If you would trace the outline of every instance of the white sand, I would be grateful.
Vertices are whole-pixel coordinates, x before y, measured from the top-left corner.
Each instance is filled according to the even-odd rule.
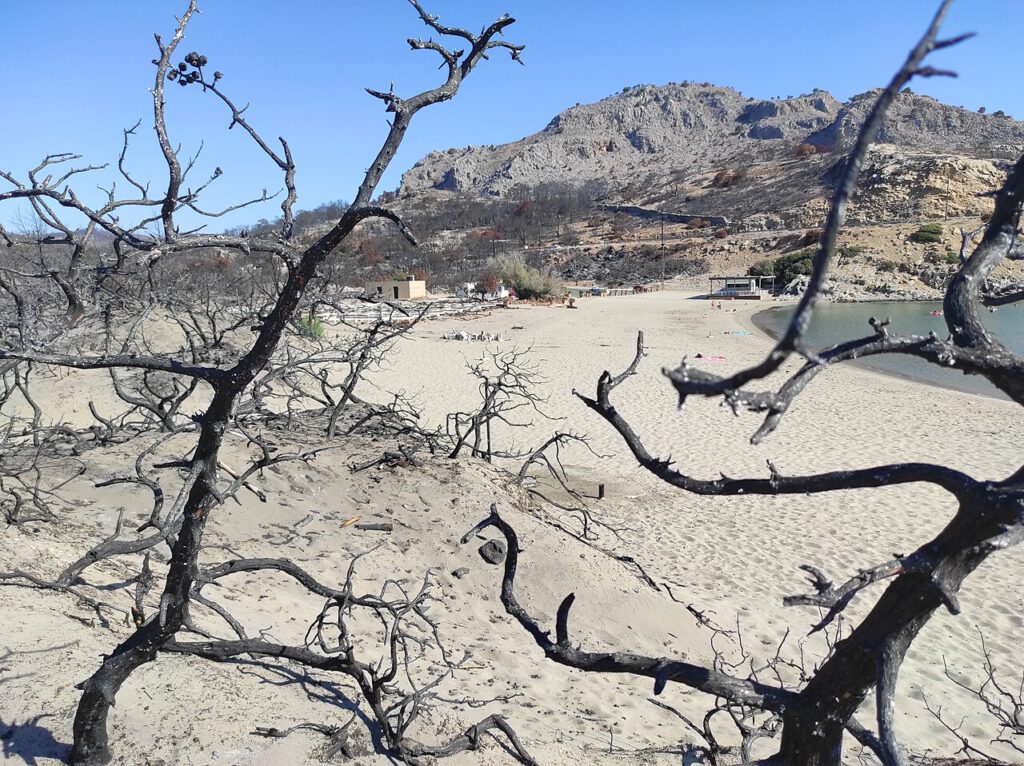
[[[954,511],[943,492],[917,486],[796,498],[697,498],[661,484],[637,467],[612,429],[571,395],[572,388],[592,392],[601,370],[620,371],[632,358],[636,330],[644,329],[651,354],[613,399],[655,453],[672,455],[682,469],[701,477],[766,475],[766,458],[790,474],[907,460],[944,462],[979,477],[999,478],[1016,469],[1021,458],[1005,446],[1021,421],[1020,409],[1007,402],[928,387],[850,367],[822,373],[763,446],[751,447],[747,440],[760,421],[753,414],[737,417],[714,402],[695,401],[679,412],[661,367],[674,365],[683,354],[727,357],[706,365],[725,372],[754,361],[771,346],[762,336],[726,334],[749,328],[750,304],[719,312],[681,292],[582,300],[578,310],[524,307],[473,320],[440,320],[422,324],[397,350],[390,368],[373,374],[377,397],[399,388],[416,393],[427,418],[439,424],[450,410],[472,406],[478,392],[462,363],[492,348],[528,347],[547,380],[548,410],[565,422],[539,422],[515,436],[524,446],[535,445],[557,428],[587,434],[602,460],[580,450],[573,453],[573,475],[593,489],[603,481],[609,496],[594,507],[602,519],[629,527],[618,543],[606,533],[599,542],[635,556],[657,580],[677,584],[676,594],[729,628],[739,621],[749,650],[763,658],[791,628],[787,646],[792,653],[818,615],[810,609],[782,608],[782,596],[806,590],[798,565],[811,562],[839,579],[919,545],[939,529]],[[456,704],[438,705],[414,733],[432,742],[495,710],[505,713],[542,764],[679,763],[679,756],[637,755],[636,748],[667,747],[692,739],[669,714],[649,704],[649,682],[583,674],[552,664],[504,613],[497,599],[498,572],[456,542],[496,498],[523,540],[520,592],[527,606],[550,621],[563,595],[575,591],[574,638],[589,648],[611,647],[708,661],[708,636],[684,609],[647,587],[628,569],[516,508],[492,470],[476,461],[431,460],[427,468],[349,473],[350,454],[327,454],[310,467],[286,467],[259,480],[271,497],[265,506],[247,495],[215,516],[210,543],[229,543],[244,555],[291,555],[327,579],[340,577],[350,554],[367,548],[378,536],[338,527],[350,515],[396,520],[396,531],[363,567],[367,583],[392,575],[412,581],[436,567],[443,604],[434,607],[452,652],[473,651],[473,661],[445,689],[449,698],[521,695],[477,710]],[[111,724],[120,763],[313,764],[318,734],[270,742],[251,735],[254,726],[286,726],[304,720],[339,723],[347,720],[338,679],[307,691],[264,669],[165,656],[135,674],[120,693]],[[68,742],[77,693],[73,688],[128,629],[88,626],[92,613],[67,596],[3,587],[6,624],[0,635],[0,730],[45,716],[0,745],[10,763],[52,763]],[[961,617],[938,614],[919,637],[900,676],[899,731],[914,752],[951,753],[957,746],[923,709],[922,694],[945,705],[953,722],[966,715],[965,733],[985,744],[996,734],[992,720],[943,676],[941,658],[971,678],[981,667],[979,628],[1008,677],[1023,667],[1024,553],[1020,548],[993,557],[964,587]],[[110,530],[120,505],[130,521],[148,514],[148,497],[129,489],[92,489],[84,479],[74,486],[79,505],[56,527],[9,528],[0,533],[0,570],[15,566],[52,575]],[[271,625],[275,638],[297,641],[319,606],[280,577],[240,577],[218,592],[254,632]],[[89,453],[93,482],[127,470],[126,454]],[[662,699],[694,715],[709,707],[701,695],[670,687]],[[439,340],[453,329],[497,332],[513,340],[487,344]],[[108,562],[86,573],[89,583],[116,582],[135,573],[130,567]],[[494,744],[451,763],[511,764],[511,758]],[[849,610],[851,619],[863,614],[880,589],[864,593]],[[817,638],[807,643],[808,658],[822,649]],[[106,598],[127,602],[128,594],[114,589]],[[374,445],[358,444],[357,456],[372,454]],[[462,580],[449,575],[460,566],[471,570]],[[206,560],[219,561],[228,554],[213,549]],[[368,755],[357,763],[384,763]]]
[[[726,373],[759,360],[771,346],[748,319],[768,305],[736,302],[719,311],[688,293],[660,292],[652,294],[578,301],[579,309],[528,307],[493,314],[472,327],[512,337],[499,348],[530,347],[548,382],[549,411],[566,419],[564,424],[537,423],[535,443],[557,426],[587,433],[596,452],[613,455],[604,461],[578,450],[578,473],[591,483],[606,482],[610,491],[601,511],[634,527],[625,545],[660,580],[681,584],[688,600],[714,611],[725,626],[739,618],[753,645],[777,642],[789,626],[792,640],[804,635],[814,620],[813,609],[782,608],[782,596],[806,591],[799,564],[814,564],[839,581],[898,552],[909,552],[938,531],[956,509],[944,492],[920,485],[881,490],[861,490],[806,497],[701,498],[674,490],[638,468],[615,431],[571,394],[573,388],[592,394],[602,369],[620,372],[633,357],[636,330],[644,330],[649,353],[638,374],[613,393],[613,400],[655,454],[671,455],[683,470],[703,478],[767,475],[766,458],[788,475],[907,461],[927,461],[950,465],[977,477],[999,479],[1014,471],[1021,462],[1010,436],[1023,421],[1020,408],[1009,402],[927,386],[848,365],[822,373],[788,413],[777,432],[756,448],[747,441],[762,419],[750,413],[737,417],[716,401],[694,400],[678,411],[673,389],[660,372],[688,354],[697,365]],[[937,615],[915,643],[900,678],[904,738],[919,751],[948,743],[920,702],[922,693],[947,705],[951,722],[967,716],[965,732],[985,743],[995,735],[990,721],[942,675],[941,657],[970,676],[980,667],[979,629],[1011,679],[1024,667],[1024,649],[1019,642],[1024,624],[1024,551],[1018,548],[992,558],[964,587],[962,616]],[[420,384],[425,412],[438,419],[455,406],[470,405],[476,393],[470,376],[456,374],[461,358],[478,359],[482,344],[433,341],[456,324],[431,323],[396,354],[394,368],[378,379],[383,387],[389,378]],[[877,594],[872,590],[854,602],[850,616],[861,616]],[[693,360],[697,352],[725,360]]]

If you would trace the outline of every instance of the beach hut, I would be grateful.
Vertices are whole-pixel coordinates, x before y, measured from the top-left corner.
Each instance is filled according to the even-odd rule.
[[[730,300],[735,299],[760,300],[771,296],[774,291],[774,276],[738,275],[740,276],[713,276],[709,278],[710,284],[708,299]]]
[[[418,300],[427,298],[426,282],[422,280],[417,280],[410,274],[405,280],[385,280],[368,282],[365,286],[365,296],[370,297],[378,297],[391,300]]]

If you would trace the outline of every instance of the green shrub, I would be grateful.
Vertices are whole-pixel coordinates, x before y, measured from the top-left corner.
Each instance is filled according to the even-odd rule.
[[[852,260],[862,255],[867,252],[867,247],[856,245],[843,245],[836,248],[836,251],[841,261]]]
[[[941,224],[925,224],[910,236],[911,241],[919,243],[937,243],[942,241],[943,232],[943,228]]]
[[[496,260],[492,266],[506,286],[515,292],[517,298],[524,299],[543,298],[555,294],[558,290],[558,285],[552,280],[544,275],[537,269],[528,265],[520,257],[501,257]]]
[[[932,265],[936,265],[955,266],[960,264],[959,254],[951,250],[947,250],[943,253],[935,252],[928,252],[924,257],[925,262]]]
[[[315,318],[307,317],[303,317],[298,320],[299,333],[303,336],[315,340],[322,340],[325,334],[325,327],[322,321]]]
[[[798,276],[811,274],[813,270],[813,259],[816,251],[814,247],[781,256],[772,260],[762,260],[755,264],[748,270],[748,274],[756,276],[775,276],[777,287],[783,287]]]
[[[883,260],[877,263],[877,270],[880,272],[893,272],[897,270],[897,262],[890,260]]]

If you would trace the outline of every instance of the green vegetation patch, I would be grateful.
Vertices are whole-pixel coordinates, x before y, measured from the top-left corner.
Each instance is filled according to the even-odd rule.
[[[538,269],[528,265],[519,257],[499,257],[493,261],[491,268],[508,288],[514,291],[517,298],[526,299],[546,298],[558,294],[560,290],[560,285],[549,277],[541,273]]]
[[[942,241],[943,233],[943,228],[941,224],[934,223],[921,226],[917,231],[910,235],[910,240],[919,243],[937,243]]]
[[[298,320],[299,333],[303,336],[315,340],[320,340],[324,338],[325,332],[325,326],[322,321],[315,318],[303,317]]]
[[[960,262],[959,254],[952,250],[947,250],[941,253],[937,252],[928,252],[924,257],[925,263],[933,265],[958,266]]]
[[[853,260],[864,254],[868,251],[868,248],[860,245],[843,245],[836,248],[836,252],[839,257],[840,261]]]
[[[778,287],[782,288],[798,276],[809,275],[813,272],[813,259],[817,248],[811,247],[773,259],[760,261],[752,266],[748,271],[749,275],[760,276],[774,276]]]

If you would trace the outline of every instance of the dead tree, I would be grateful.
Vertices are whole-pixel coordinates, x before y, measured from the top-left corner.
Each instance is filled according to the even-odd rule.
[[[843,635],[844,621],[837,620],[834,627],[824,631],[826,647],[825,657],[814,663],[809,663],[801,643],[795,655],[788,651],[787,644],[790,634],[788,630],[778,642],[773,653],[761,660],[755,659],[744,643],[742,628],[738,618],[735,629],[724,629],[705,614],[687,606],[699,625],[710,631],[710,644],[713,652],[712,671],[719,673],[740,676],[753,683],[770,683],[791,691],[799,690],[818,667],[831,656]],[[650,703],[671,713],[679,719],[687,730],[704,742],[703,746],[690,746],[689,751],[698,753],[713,766],[735,763],[737,755],[743,763],[752,762],[752,746],[760,739],[774,739],[781,726],[781,715],[725,697],[716,696],[713,705],[697,723],[669,704],[656,698],[648,698]],[[739,742],[736,746],[723,744],[713,725],[720,717],[732,724]],[[877,752],[877,743],[866,739],[865,745]]]
[[[984,635],[980,633],[980,643],[983,656],[984,679],[979,685],[966,682],[954,673],[944,659],[944,674],[953,684],[981,702],[989,716],[995,721],[997,732],[990,742],[999,743],[1024,756],[1024,669],[1008,679],[997,668],[995,660],[985,641]],[[926,697],[924,706],[950,734],[961,743],[957,755],[963,754],[967,757],[979,757],[995,763],[1003,763],[971,743],[970,739],[961,732],[963,721],[954,723],[944,718],[942,704],[932,704]]]
[[[466,363],[470,373],[479,381],[480,405],[475,411],[450,413],[447,419],[447,433],[452,443],[449,458],[456,458],[469,445],[472,457],[481,457],[489,461],[496,457],[524,457],[532,453],[518,451],[513,444],[503,449],[495,448],[492,442],[492,425],[502,425],[514,428],[530,426],[531,422],[520,420],[521,416],[535,414],[550,420],[555,419],[543,411],[544,398],[535,391],[540,378],[537,369],[528,362],[528,349],[513,349],[505,352],[485,352],[479,360]]]
[[[54,456],[52,446],[63,435],[60,429],[45,429],[32,434],[32,441],[25,441],[23,432],[12,437],[12,427],[0,427],[0,452],[5,458],[0,464],[0,515],[7,525],[35,522],[48,522],[54,520],[53,506],[59,499],[59,491],[84,472],[84,467],[76,461],[69,462],[67,455]]]
[[[504,15],[476,34],[441,24],[415,0],[409,1],[425,25],[437,36],[460,39],[461,50],[453,50],[434,40],[409,39],[412,50],[428,50],[441,58],[444,83],[405,98],[393,91],[367,91],[383,103],[391,117],[389,132],[363,179],[352,203],[328,231],[306,246],[294,237],[295,161],[284,138],[278,148],[265,141],[222,88],[222,73],[209,71],[207,57],[193,51],[183,57],[178,51],[198,3],[190,0],[170,40],[157,36],[153,89],[153,126],[167,170],[166,189],[155,195],[129,171],[125,158],[132,129],[125,132],[125,144],[117,165],[131,196],[119,197],[111,187],[103,204],[93,208],[70,185],[93,167],[68,167],[74,156],[53,154],[23,180],[4,170],[0,175],[12,188],[0,193],[0,201],[21,200],[86,218],[90,231],[102,229],[113,239],[111,262],[94,267],[95,281],[117,295],[129,272],[137,268],[144,280],[168,263],[203,248],[216,248],[242,256],[276,260],[280,277],[269,306],[236,358],[216,362],[194,353],[172,354],[123,344],[97,353],[80,350],[70,353],[6,333],[0,349],[0,364],[36,363],[71,368],[161,373],[196,386],[209,395],[209,403],[195,419],[197,434],[194,447],[181,463],[187,477],[182,486],[180,512],[175,521],[172,552],[157,611],[140,620],[136,631],[107,655],[95,673],[81,685],[82,693],[74,724],[73,764],[106,764],[111,758],[106,719],[122,683],[140,666],[153,660],[187,622],[189,604],[200,572],[198,562],[207,521],[226,496],[249,477],[252,467],[226,482],[220,479],[220,449],[240,403],[273,358],[322,262],[364,219],[383,218],[392,221],[411,243],[416,240],[396,213],[372,202],[375,190],[416,114],[425,107],[453,98],[463,81],[489,52],[504,48],[517,61],[522,48],[499,38],[514,19]],[[197,162],[180,157],[165,120],[168,87],[202,92],[220,101],[231,114],[232,124],[248,135],[282,174],[285,193],[281,203],[282,218],[278,231],[262,236],[205,233],[201,228],[189,232],[179,227],[179,214],[187,211],[202,216],[224,214],[202,207],[202,192],[222,175],[219,167],[205,180],[187,182]],[[14,305],[25,308],[18,289],[8,290],[7,281],[0,289],[11,295]],[[2,230],[0,236],[10,246],[21,241]],[[269,199],[266,193],[229,209]]]
[[[254,384],[254,402],[256,409],[263,409],[275,402],[288,413],[313,407],[322,408],[328,415],[326,434],[329,441],[338,436],[339,420],[350,404],[364,402],[354,393],[368,370],[380,365],[399,339],[413,330],[431,309],[426,305],[413,314],[403,308],[383,304],[378,307],[376,316],[371,319],[358,320],[345,315],[351,308],[336,300],[320,296],[309,307],[309,321],[320,333],[314,336],[301,323],[292,342],[283,345],[279,359],[270,364]],[[329,312],[324,320],[316,319],[318,307]]]
[[[284,658],[304,668],[341,674],[353,680],[380,730],[388,753],[411,766],[423,763],[422,759],[443,757],[478,748],[482,734],[493,731],[503,733],[517,759],[528,766],[537,766],[506,720],[501,715],[491,715],[470,727],[464,734],[442,745],[430,745],[410,737],[410,728],[438,695],[438,688],[469,658],[451,658],[427,610],[432,597],[430,575],[425,576],[418,590],[408,591],[396,580],[385,580],[378,593],[360,594],[355,591],[354,577],[359,555],[350,561],[345,582],[338,588],[327,587],[292,562],[276,559],[231,560],[202,572],[197,579],[191,598],[218,614],[237,635],[237,640],[216,639],[193,622],[186,622],[183,630],[209,640],[172,640],[163,650],[186,653],[217,661],[227,661],[240,656],[255,658]],[[278,571],[294,579],[311,592],[328,598],[323,608],[312,621],[303,646],[278,645],[265,637],[251,638],[225,608],[201,594],[202,588],[233,574]],[[310,723],[291,727],[285,732],[275,728],[262,728],[260,734],[279,737],[298,728],[312,728],[332,738],[332,747],[341,752],[347,749],[347,724],[341,727]],[[379,656],[365,657],[366,631],[354,632],[359,613],[368,614],[379,627],[371,637],[380,642]],[[422,679],[415,666],[428,664],[439,667],[441,671]]]
[[[564,454],[570,447],[578,445],[597,458],[608,457],[594,451],[586,436],[564,432],[556,432],[525,459],[516,475],[516,482],[534,498],[574,517],[580,525],[579,532],[570,531],[581,540],[588,541],[594,538],[593,527],[601,527],[618,536],[619,531],[596,517],[588,501],[593,500],[594,496],[586,495],[581,488],[574,483],[567,470],[564,461]],[[624,560],[622,556],[604,551],[620,560]],[[534,467],[539,468],[538,475],[530,473]],[[564,525],[558,524],[559,528],[566,529]],[[545,486],[545,482],[550,486],[550,490]]]
[[[689,493],[715,496],[798,495],[926,482],[946,491],[956,503],[945,529],[910,553],[861,571],[843,583],[834,583],[821,572],[808,567],[814,593],[785,599],[790,605],[812,605],[826,612],[814,629],[824,628],[871,585],[882,582],[888,585],[867,614],[798,692],[669,657],[645,657],[624,651],[592,652],[573,644],[568,620],[575,596],[569,595],[558,608],[554,638],[517,602],[514,590],[518,541],[512,529],[494,510],[481,526],[495,526],[509,541],[501,595],[505,607],[552,660],[587,671],[631,674],[651,678],[656,696],[668,683],[680,684],[781,717],[781,738],[776,762],[804,766],[839,766],[847,731],[862,741],[877,742],[877,753],[886,765],[898,766],[907,762],[894,727],[895,682],[910,644],[938,608],[959,614],[958,590],[966,577],[993,554],[1024,539],[1024,467],[1001,481],[979,480],[951,467],[922,463],[902,463],[800,476],[786,476],[770,463],[768,477],[700,479],[653,453],[612,402],[612,395],[636,373],[645,353],[641,332],[632,364],[618,376],[605,371],[598,381],[596,395],[576,394],[617,431],[642,468],[672,486]],[[807,288],[786,330],[762,362],[725,377],[683,363],[666,374],[682,402],[693,396],[720,398],[730,407],[766,414],[752,442],[770,435],[798,396],[826,367],[869,355],[903,353],[989,380],[1014,401],[1024,406],[1024,360],[1010,351],[983,326],[979,314],[983,287],[995,268],[1007,257],[1016,257],[1024,182],[1024,157],[1016,163],[995,198],[994,211],[981,239],[947,287],[943,307],[950,338],[905,336],[894,333],[886,322],[871,320],[872,334],[818,352],[807,345],[805,332],[827,278],[843,216],[871,140],[878,131],[890,103],[912,77],[949,74],[923,64],[927,55],[965,38],[941,40],[937,34],[951,2],[946,0],[894,79],[877,99],[843,168]],[[796,354],[807,362],[776,391],[752,392],[747,387],[767,376]],[[877,735],[855,723],[854,713],[871,693],[877,705]]]

